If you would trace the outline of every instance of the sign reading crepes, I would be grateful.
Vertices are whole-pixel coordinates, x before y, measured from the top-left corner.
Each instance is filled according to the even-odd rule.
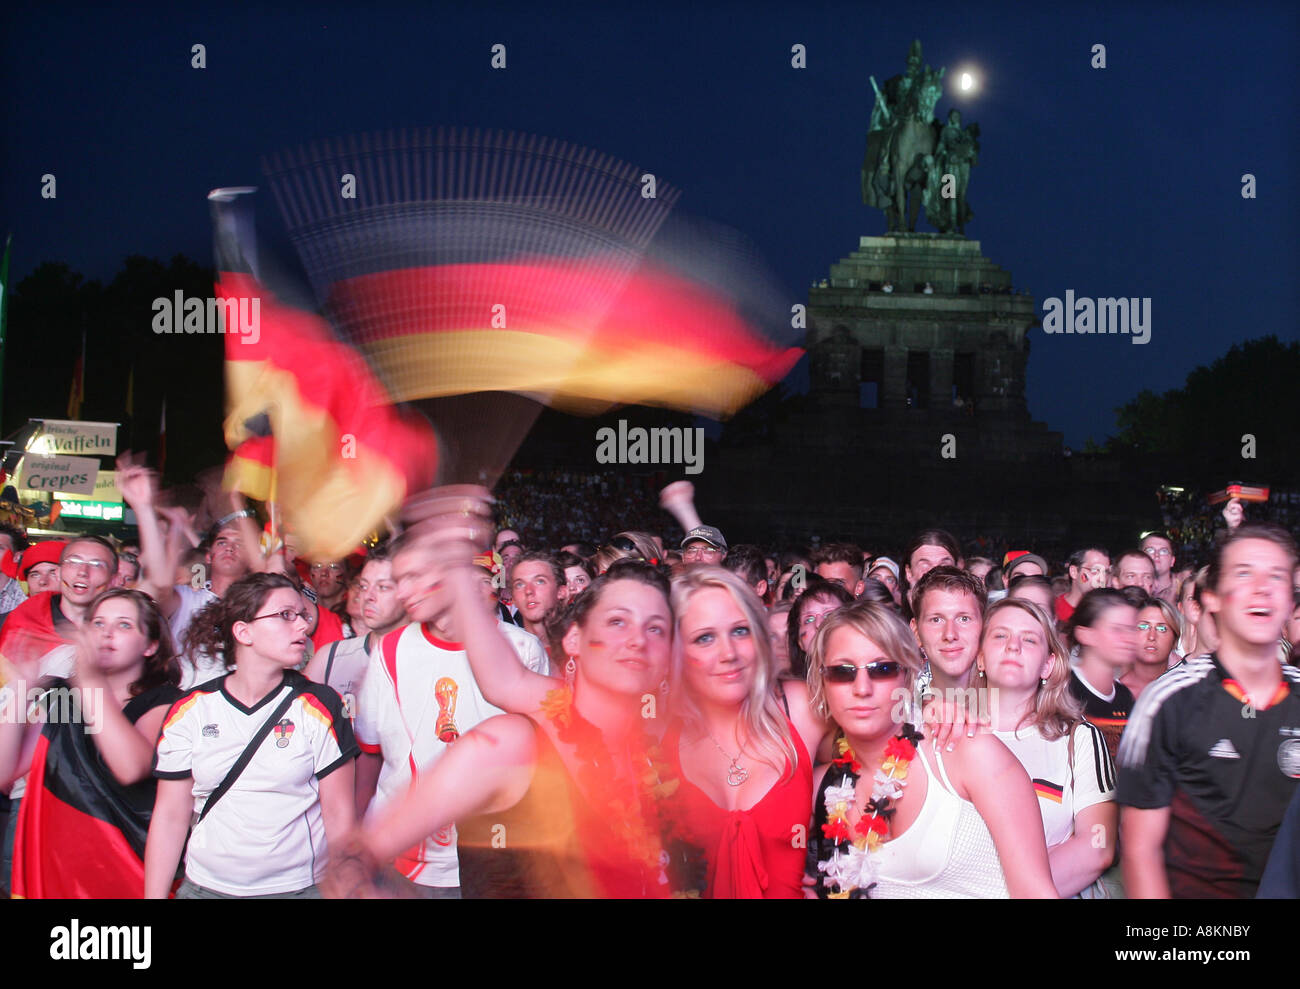
[[[112,456],[116,454],[117,423],[109,423],[54,420],[43,420],[42,432],[30,449],[34,452],[49,455],[69,454],[73,455]]]
[[[117,472],[113,471],[99,470],[93,491],[89,496],[67,491],[59,491],[55,493],[55,498],[64,502],[77,501],[123,502],[123,498],[116,486]]]
[[[57,492],[84,495],[94,494],[100,464],[98,459],[86,457],[47,456],[28,453],[23,457],[21,487],[52,497]]]

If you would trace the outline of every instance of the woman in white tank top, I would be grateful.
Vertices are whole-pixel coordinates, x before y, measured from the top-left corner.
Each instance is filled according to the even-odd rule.
[[[894,612],[866,601],[842,608],[825,619],[812,645],[808,677],[811,700],[840,730],[835,761],[818,773],[810,854],[817,860],[816,895],[835,898],[1055,897],[1040,817],[1029,776],[1008,749],[990,734],[962,740],[953,751],[940,754],[932,743],[911,730],[912,688],[922,660],[909,629]]]
[[[1068,653],[1050,616],[1031,602],[1008,598],[992,605],[986,613],[977,660],[977,685],[991,687],[997,703],[991,705],[994,732],[1024,766],[1031,778],[1042,815],[1053,881],[1061,897],[1111,895],[1095,884],[1115,860],[1118,808],[1115,799],[1116,773],[1101,731],[1084,720],[1081,703],[1070,693]]]

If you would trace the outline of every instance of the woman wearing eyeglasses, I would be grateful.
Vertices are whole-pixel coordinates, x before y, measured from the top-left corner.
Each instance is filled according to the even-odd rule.
[[[1092,887],[1114,860],[1118,818],[1115,790],[1116,773],[1100,730],[1084,720],[1080,702],[1069,691],[1068,651],[1057,634],[1051,612],[1022,598],[1008,598],[991,605],[985,616],[977,664],[977,685],[991,687],[998,702],[991,706],[995,734],[1024,766],[1032,781],[1042,818],[1053,882],[1062,897],[1108,895],[1099,887]]]
[[[1148,598],[1139,609],[1137,626],[1138,638],[1136,660],[1132,668],[1120,681],[1137,698],[1145,687],[1182,660],[1175,651],[1183,633],[1181,617],[1174,606],[1159,598]]]
[[[841,586],[810,573],[805,575],[806,587],[793,604],[787,623],[789,665],[792,676],[802,679],[806,675],[808,660],[808,651],[820,625],[826,616],[842,606],[852,603],[854,597]]]
[[[1056,897],[1036,797],[1028,775],[1006,746],[989,734],[976,735],[946,753],[916,733],[909,722],[913,685],[923,663],[909,627],[890,609],[871,603],[857,603],[827,616],[812,644],[808,681],[812,704],[840,728],[834,761],[817,772],[813,830],[809,836],[810,868],[815,860],[815,894],[824,898]]]
[[[189,645],[223,657],[235,670],[190,690],[167,712],[156,748],[153,776],[160,780],[145,852],[145,896],[164,899],[170,891],[182,852],[186,852],[185,879],[177,895],[182,898],[315,897],[326,866],[328,843],[354,826],[353,762],[359,751],[337,693],[292,671],[302,660],[309,625],[301,595],[292,581],[278,574],[254,574],[236,581],[222,598],[201,610],[190,626]],[[193,813],[201,815],[187,842],[186,836]]]

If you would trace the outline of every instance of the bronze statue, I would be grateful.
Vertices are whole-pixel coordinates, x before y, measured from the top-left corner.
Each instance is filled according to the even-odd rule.
[[[934,119],[934,109],[942,92],[943,67],[936,71],[923,64],[921,44],[915,39],[909,51],[906,73],[886,80],[883,90],[870,78],[876,97],[872,112],[861,179],[863,203],[885,211],[890,232],[914,231],[922,204],[931,223],[942,232],[964,232],[964,225],[972,215],[965,200],[970,168],[978,159],[978,125],[961,129],[960,114],[953,110],[945,127]],[[943,197],[942,176],[953,174],[952,197]]]

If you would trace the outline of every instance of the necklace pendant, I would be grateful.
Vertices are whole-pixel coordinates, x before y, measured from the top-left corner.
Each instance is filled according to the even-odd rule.
[[[739,765],[736,760],[732,760],[727,776],[727,783],[732,786],[738,786],[746,782],[749,776],[748,771]]]

